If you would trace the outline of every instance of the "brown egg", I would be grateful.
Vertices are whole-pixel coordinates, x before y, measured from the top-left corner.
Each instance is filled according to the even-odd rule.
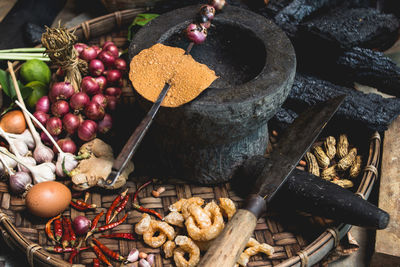
[[[65,210],[69,205],[72,198],[71,193],[68,187],[63,184],[59,182],[51,181],[47,181],[35,185],[29,190],[26,196],[26,205],[29,211],[33,214],[40,217],[51,217],[56,216]]]

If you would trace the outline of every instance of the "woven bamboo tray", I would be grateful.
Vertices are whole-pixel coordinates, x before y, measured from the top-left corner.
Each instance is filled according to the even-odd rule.
[[[247,266],[310,266],[316,264],[330,251],[337,246],[338,242],[350,229],[350,225],[333,223],[318,217],[299,217],[295,219],[285,220],[281,214],[271,213],[259,220],[254,235],[256,239],[274,246],[276,252],[270,259],[262,255],[253,256]],[[9,246],[22,252],[26,257],[30,265],[45,266],[71,266],[67,261],[69,254],[52,254],[44,250],[43,246],[52,245],[46,236],[44,229],[46,221],[31,216],[25,210],[25,199],[10,194],[6,183],[0,181],[0,228],[2,235]],[[170,182],[164,185],[167,190],[158,198],[152,197],[151,193],[153,186],[149,186],[139,194],[139,202],[143,207],[155,209],[164,215],[168,212],[168,206],[181,198],[188,198],[194,196],[201,197],[208,201],[222,197],[229,197],[240,206],[243,200],[232,191],[228,183],[212,187],[197,186],[180,182]],[[111,40],[122,49],[127,47],[126,32],[127,26],[137,14],[144,11],[141,9],[133,9],[115,13],[85,22],[72,29],[82,42],[101,45],[106,41]],[[367,199],[377,178],[377,167],[379,162],[381,137],[378,133],[374,133],[370,136],[369,147],[366,151],[364,159],[368,159],[364,164],[365,168],[357,184],[358,188],[356,192],[360,197]],[[164,258],[160,249],[150,248],[140,241],[121,241],[105,239],[104,244],[125,256],[135,247],[142,251],[156,254],[155,266],[174,266],[173,260]],[[108,208],[118,192],[107,192],[94,190],[88,201],[97,205],[96,211],[83,213],[73,209],[64,211],[64,215],[74,217],[84,215],[92,220],[100,211]],[[132,210],[129,202],[126,210],[128,218],[125,223],[107,232],[134,232],[133,225],[141,219],[141,213]],[[132,89],[125,80],[125,85],[123,89],[123,104],[135,105]],[[75,262],[90,265],[96,256],[91,250],[80,253]],[[143,183],[133,176],[127,183],[130,192],[134,192]],[[117,219],[122,218],[126,211],[121,211]],[[368,138],[365,139],[364,147],[368,147]],[[104,215],[99,224],[104,224]],[[119,266],[119,262],[113,262],[115,266]],[[271,137],[272,144],[276,141]]]

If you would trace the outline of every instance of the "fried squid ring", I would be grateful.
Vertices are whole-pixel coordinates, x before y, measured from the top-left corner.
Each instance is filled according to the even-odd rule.
[[[176,245],[174,241],[168,240],[170,241],[165,242],[163,246],[163,251],[165,255],[166,258],[169,258],[173,256],[174,249],[176,248]]]
[[[204,211],[202,207],[195,204],[190,204],[187,208],[187,209],[189,216],[182,215],[186,218],[187,218],[190,216],[192,216],[197,224],[200,228],[207,228],[211,226],[211,224],[210,213],[205,211]]]
[[[184,227],[184,218],[182,214],[176,211],[173,211],[168,214],[168,215],[164,217],[164,221],[172,225],[180,227]]]
[[[169,206],[169,210],[172,211],[178,211],[178,212],[182,211],[182,208],[184,204],[188,205],[193,204],[193,203],[199,205],[197,206],[201,206],[204,204],[204,200],[202,198],[198,197],[191,197],[193,198],[185,199],[181,199],[173,204]]]
[[[166,239],[173,240],[175,237],[175,231],[173,227],[168,224],[169,223],[153,220],[151,220],[149,229],[143,233],[143,239],[146,244],[154,248],[156,248],[160,247],[165,243]],[[158,236],[154,236],[156,232],[160,232]]]
[[[271,246],[265,243],[261,243],[263,244],[258,244],[254,246],[252,246],[246,249],[240,256],[237,263],[242,266],[246,266],[248,264],[250,257],[255,255],[261,252],[262,253],[266,254],[267,256],[271,256],[274,252],[274,248]]]
[[[189,216],[185,223],[186,228],[189,235],[193,240],[202,241],[207,241],[216,238],[220,234],[224,227],[224,221],[222,215],[218,206],[215,202],[211,202],[206,205],[204,209],[206,212],[210,212],[212,221],[212,226],[205,228],[199,228],[196,224],[195,220],[193,216]]]
[[[152,219],[151,220],[151,216],[145,213],[142,215],[142,219],[135,225],[135,232],[140,235],[142,235],[150,228],[150,224]]]
[[[229,220],[231,219],[236,212],[236,207],[234,203],[231,199],[227,198],[219,198],[219,206],[224,217],[225,217]]]
[[[177,236],[175,240],[176,244],[180,247],[174,250],[174,260],[177,267],[193,267],[197,265],[200,259],[200,251],[196,244],[191,239],[186,236]],[[186,252],[187,253],[189,254],[189,260],[186,260],[184,256]]]

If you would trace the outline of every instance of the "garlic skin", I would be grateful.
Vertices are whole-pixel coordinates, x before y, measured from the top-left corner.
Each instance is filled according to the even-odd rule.
[[[54,157],[54,153],[52,149],[48,147],[41,143],[34,149],[33,156],[37,163],[51,162],[52,161]]]
[[[56,179],[55,170],[56,168],[54,164],[50,162],[46,162],[39,165],[30,168],[30,171],[32,175],[34,183],[35,184],[47,181],[53,181]]]
[[[31,185],[32,187],[32,179],[30,175],[28,173],[24,172],[18,172],[9,176],[9,182],[11,191],[15,193],[16,194],[21,194],[25,192]]]
[[[27,128],[22,134],[8,134],[10,138],[17,140],[23,141],[27,146],[30,149],[28,150],[33,150],[35,147],[35,142],[31,133]]]
[[[67,171],[71,171],[76,168],[77,164],[78,166],[78,161],[76,160],[74,155],[70,153],[60,153],[59,152],[58,157],[56,164],[56,175],[60,177],[65,177],[66,175],[63,170],[63,166],[62,165],[64,160],[64,166],[66,170]]]
[[[26,165],[31,166],[33,166],[31,167],[36,166],[36,160],[32,157],[25,157],[21,158],[21,161]],[[20,164],[18,164],[18,169],[22,172],[29,172],[29,168],[28,170],[24,165]]]
[[[16,152],[12,151],[15,153],[17,152],[18,154],[22,156],[26,156],[29,152],[28,145],[27,147],[26,143],[20,140],[16,139],[13,140],[13,141],[15,149],[17,150]]]

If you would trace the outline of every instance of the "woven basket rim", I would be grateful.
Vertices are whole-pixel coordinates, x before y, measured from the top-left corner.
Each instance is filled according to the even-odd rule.
[[[318,262],[330,251],[337,246],[340,239],[344,237],[351,228],[351,225],[345,224],[341,224],[335,227],[328,228],[306,247],[295,255],[283,261],[276,266],[282,267],[295,266],[310,266]],[[55,257],[50,253],[44,250],[40,245],[33,242],[24,237],[21,233],[12,223],[9,217],[0,209],[0,227],[1,233],[8,246],[22,250],[27,255],[28,261],[32,267],[34,261],[53,266],[72,266],[68,262]],[[120,28],[128,23],[138,14],[146,10],[141,8],[136,8],[115,12],[83,22],[79,25],[71,28],[68,30],[75,32],[79,40],[89,39],[103,35],[116,27]],[[374,184],[376,182],[378,174],[372,170],[378,168],[380,157],[381,138],[379,133],[375,132],[371,137],[368,159],[366,166],[373,166],[363,170],[363,174],[361,182],[355,194],[365,199],[369,197]],[[92,34],[94,28],[98,28],[106,22],[106,27],[101,27],[97,34]],[[13,65],[19,67],[19,62],[15,61]]]

